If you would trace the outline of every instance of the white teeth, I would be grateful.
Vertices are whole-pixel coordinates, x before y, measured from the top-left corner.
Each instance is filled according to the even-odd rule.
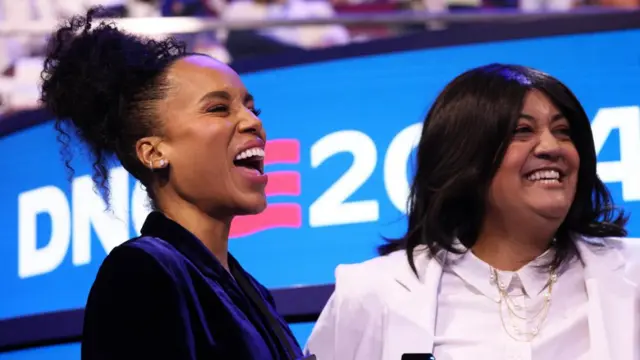
[[[265,153],[264,149],[257,147],[253,148],[251,148],[243,151],[236,156],[234,160],[240,160],[250,158],[252,157],[257,159],[258,160],[263,159],[265,155]]]
[[[555,183],[559,182],[560,178],[560,173],[555,170],[542,170],[532,173],[526,178],[531,181],[539,181],[543,183]]]

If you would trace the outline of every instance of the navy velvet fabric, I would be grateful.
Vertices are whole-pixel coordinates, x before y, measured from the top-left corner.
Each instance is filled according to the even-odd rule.
[[[218,359],[296,359],[303,356],[300,348],[287,324],[277,312],[270,292],[243,270],[230,254],[229,265],[234,276],[243,276],[243,284],[250,284],[261,303],[257,305],[201,242],[187,230],[158,212],[152,212],[141,230],[141,236],[130,240],[112,250],[101,266],[90,292],[85,312],[82,346],[82,360],[110,359],[125,360],[161,359],[165,360]],[[270,317],[280,329],[273,329],[266,317]],[[270,312],[270,316],[260,313],[260,307]]]

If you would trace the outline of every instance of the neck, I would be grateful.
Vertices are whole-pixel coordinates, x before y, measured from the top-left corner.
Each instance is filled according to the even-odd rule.
[[[518,221],[509,221],[508,224],[518,224],[518,226],[507,226],[486,221],[474,245],[471,249],[476,256],[484,261],[495,269],[509,271],[517,271],[522,267],[535,259],[546,251],[550,245],[557,228],[549,226],[548,222],[545,224],[529,224],[533,226],[520,226],[526,222]]]
[[[226,270],[229,271],[228,258],[228,241],[231,219],[226,219],[222,220],[210,216],[199,209],[195,206],[182,200],[172,200],[168,201],[158,202],[158,204],[166,216],[180,225],[189,231],[195,236],[207,247]]]

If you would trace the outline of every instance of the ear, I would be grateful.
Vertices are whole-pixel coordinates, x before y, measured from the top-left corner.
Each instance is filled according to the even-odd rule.
[[[165,159],[165,154],[162,152],[160,144],[162,141],[160,137],[154,136],[146,137],[139,139],[136,143],[136,153],[139,160],[144,166],[153,171],[157,169],[166,167],[168,164],[168,159]]]

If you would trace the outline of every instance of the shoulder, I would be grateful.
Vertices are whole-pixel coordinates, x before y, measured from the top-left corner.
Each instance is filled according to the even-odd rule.
[[[335,293],[337,297],[360,299],[369,295],[375,295],[382,298],[390,286],[396,286],[396,281],[400,280],[411,279],[411,281],[419,281],[417,276],[410,267],[406,250],[398,250],[387,255],[376,257],[359,263],[351,264],[343,264],[336,267],[335,274]],[[430,258],[423,248],[419,248],[414,253],[414,262],[419,274],[423,274],[427,263]]]
[[[609,265],[609,268],[618,268],[623,265],[627,274],[633,278],[637,278],[640,282],[640,238],[624,238],[618,237],[590,238],[584,237],[578,244],[583,261],[588,262],[596,262],[606,266]]]
[[[623,257],[625,261],[640,261],[640,238],[616,237],[592,238],[594,237],[582,237],[580,240],[581,247],[596,255],[604,255],[612,252],[617,253]]]
[[[171,269],[176,261],[171,259],[171,256],[164,255],[154,246],[145,245],[143,238],[128,241],[114,248],[106,257],[100,267],[90,290],[85,309],[85,320],[92,323],[104,321],[109,322],[108,316],[118,318],[135,310],[141,312],[140,304],[145,304],[143,312],[155,311],[160,313],[159,305],[165,308],[177,306],[181,302],[180,273]],[[160,317],[166,314],[155,314]],[[134,317],[141,314],[133,314]]]
[[[369,279],[374,278],[380,275],[384,276],[389,274],[389,271],[395,269],[399,266],[408,262],[407,256],[405,251],[396,251],[387,255],[376,257],[359,263],[345,264],[338,265],[335,271],[336,281],[350,282],[355,281],[361,282],[365,278]]]
[[[640,282],[640,238],[605,238],[606,247],[617,250],[621,257],[626,269],[627,273]]]
[[[619,238],[604,238],[605,242],[610,248],[614,248],[621,252],[621,253],[626,259],[638,261],[640,256],[640,238]]]
[[[145,281],[154,278],[165,278],[170,281],[182,269],[183,257],[179,252],[168,243],[160,239],[151,237],[139,237],[127,241],[113,249],[104,260],[99,270],[96,282],[102,278],[122,279],[128,282],[137,281]]]
[[[183,261],[184,257],[175,247],[168,242],[160,238],[148,236],[141,236],[143,237],[134,238],[129,240],[117,247],[110,255],[119,256],[123,256],[123,254],[136,257],[143,257],[155,262],[165,267],[175,266]]]

